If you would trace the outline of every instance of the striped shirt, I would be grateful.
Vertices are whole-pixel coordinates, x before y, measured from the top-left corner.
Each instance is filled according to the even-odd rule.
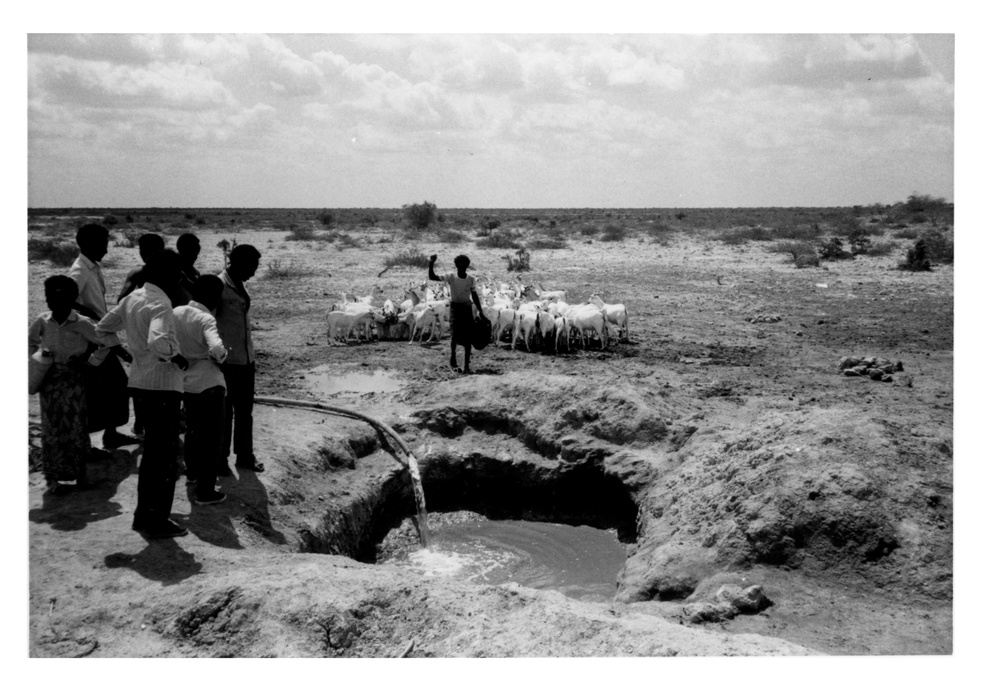
[[[216,319],[204,305],[193,300],[186,305],[173,308],[174,321],[181,353],[189,362],[189,367],[183,372],[184,388],[185,393],[200,393],[212,387],[219,386],[225,387],[225,380],[222,372],[217,364],[225,360],[227,352],[217,331]]]
[[[73,310],[62,324],[53,319],[51,312],[42,313],[30,326],[28,341],[30,354],[41,348],[53,354],[55,363],[64,364],[84,354],[91,343],[106,346],[113,346],[119,343],[115,334],[98,336],[95,322]]]
[[[183,372],[170,360],[180,353],[170,300],[158,286],[148,282],[141,288],[137,289],[127,296],[101,319],[97,326],[98,332],[115,332],[125,329],[128,344],[133,357],[128,380],[128,387],[146,390],[184,392]]]

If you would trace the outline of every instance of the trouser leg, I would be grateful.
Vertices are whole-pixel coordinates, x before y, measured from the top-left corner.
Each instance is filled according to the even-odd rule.
[[[217,386],[196,394],[184,394],[184,405],[187,412],[188,427],[185,436],[185,461],[188,477],[196,479],[196,494],[203,497],[214,490],[217,477],[217,466],[221,451],[225,405],[225,387]]]
[[[181,396],[180,392],[143,391],[141,395],[143,409],[146,414],[146,434],[139,468],[138,497],[135,519],[137,523],[151,525],[169,519],[177,476],[177,444]]]
[[[253,456],[253,404],[255,392],[255,365],[224,365],[222,367],[226,382],[225,413],[224,431],[221,457],[229,456],[230,448],[238,456]]]

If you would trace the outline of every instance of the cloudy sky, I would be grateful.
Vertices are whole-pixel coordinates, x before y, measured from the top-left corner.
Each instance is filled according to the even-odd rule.
[[[394,207],[427,199],[442,207],[604,207],[825,206],[900,201],[914,191],[954,199],[954,35],[696,34],[186,35],[27,34],[28,206]]]

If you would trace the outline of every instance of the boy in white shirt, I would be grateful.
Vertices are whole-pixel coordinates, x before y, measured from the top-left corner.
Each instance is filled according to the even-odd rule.
[[[223,281],[215,275],[202,275],[192,283],[190,303],[173,308],[174,321],[181,353],[188,360],[188,367],[184,372],[184,391],[183,400],[187,418],[187,426],[184,443],[184,457],[189,485],[195,485],[195,505],[217,504],[225,500],[227,495],[215,489],[223,432],[226,389],[225,379],[219,365],[226,359],[227,351],[218,333],[216,320],[212,312],[218,305],[223,288]]]

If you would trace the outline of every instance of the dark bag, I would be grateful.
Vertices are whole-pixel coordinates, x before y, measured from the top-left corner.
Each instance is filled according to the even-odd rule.
[[[474,321],[472,333],[472,344],[476,350],[481,350],[487,347],[490,343],[492,339],[492,325],[487,318],[477,317]]]

